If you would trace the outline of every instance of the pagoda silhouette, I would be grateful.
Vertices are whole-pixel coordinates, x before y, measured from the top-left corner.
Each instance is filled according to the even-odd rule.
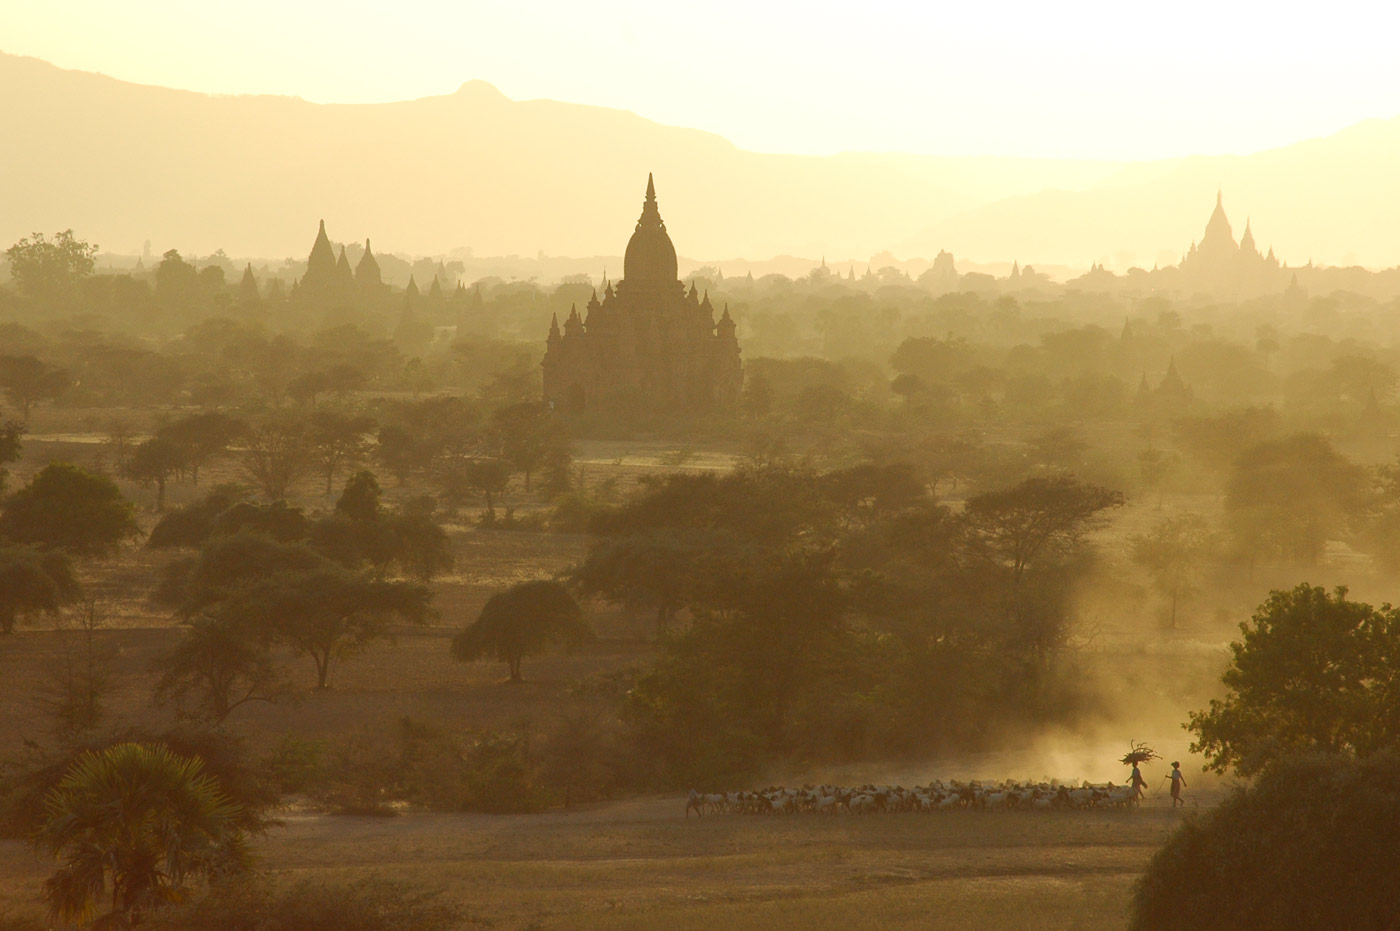
[[[614,285],[605,281],[601,298],[595,290],[582,315],[575,305],[561,327],[556,315],[551,323],[543,365],[544,399],[556,408],[575,413],[595,409],[631,409],[694,413],[734,407],[744,380],[735,324],[726,305],[717,321],[708,294],[699,295],[693,283],[688,291],[678,277],[676,252],[659,212],[653,179],[649,174],[642,212],[624,254],[624,277]]]

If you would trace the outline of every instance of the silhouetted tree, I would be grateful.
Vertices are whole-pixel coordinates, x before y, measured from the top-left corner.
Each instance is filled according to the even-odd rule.
[[[300,419],[283,416],[274,416],[253,424],[249,429],[242,454],[244,471],[269,499],[278,500],[286,497],[288,488],[305,474],[311,463],[310,439],[306,423]]]
[[[47,364],[32,356],[20,356],[0,355],[0,386],[13,403],[20,407],[22,418],[27,422],[34,403],[56,397],[71,386],[72,380],[67,372]]]
[[[23,238],[6,250],[10,265],[10,272],[21,292],[43,304],[61,304],[75,297],[82,281],[92,274],[95,263],[94,258],[98,247],[76,238],[70,229],[56,234],[51,242],[39,232]]]
[[[165,426],[156,432],[158,436],[176,445],[181,451],[184,463],[190,470],[192,483],[198,485],[200,468],[209,460],[226,452],[231,444],[243,436],[248,428],[244,422],[219,412],[207,412],[186,417]]]
[[[425,624],[431,613],[431,592],[423,586],[410,583],[369,580],[328,564],[310,570],[281,572],[251,585],[236,596],[238,608],[268,625],[273,640],[310,657],[316,666],[317,689],[329,689],[333,664],[358,654],[370,643],[388,636],[390,619],[396,618],[411,624]]]
[[[335,512],[353,520],[364,521],[374,521],[380,516],[381,502],[381,489],[373,473],[366,471],[361,471],[352,476],[347,482],[335,505]]]
[[[1166,518],[1158,523],[1146,534],[1133,535],[1130,540],[1132,558],[1152,575],[1154,585],[1170,602],[1169,625],[1174,630],[1177,625],[1177,610],[1179,601],[1195,592],[1199,573],[1213,541],[1210,526],[1203,516],[1193,513],[1185,513]]]
[[[154,695],[157,702],[177,705],[199,720],[219,725],[237,708],[252,702],[272,702],[288,694],[288,688],[271,656],[271,632],[260,618],[247,616],[245,604],[235,601],[193,618],[181,639],[159,662],[161,673]]]
[[[1243,550],[1252,558],[1281,558],[1314,564],[1321,555],[1327,540],[1337,538],[1370,501],[1371,481],[1365,470],[1339,453],[1325,437],[1315,434],[1298,434],[1248,448],[1235,463],[1226,485],[1225,512],[1228,525]]]
[[[23,425],[10,421],[0,422],[0,493],[4,493],[8,472],[5,466],[19,459],[22,447],[22,437],[24,430]]]
[[[570,444],[563,426],[544,403],[526,402],[511,405],[497,410],[491,417],[491,436],[502,460],[523,474],[526,494],[530,493],[532,476],[539,468],[562,452],[566,454]]]
[[[454,508],[470,497],[481,496],[487,508],[488,520],[494,520],[495,513],[494,506],[496,497],[505,491],[510,481],[510,470],[507,464],[497,459],[478,459],[455,464],[443,475],[443,497]]]
[[[127,538],[139,532],[132,515],[133,505],[123,497],[113,480],[65,463],[52,463],[36,474],[29,484],[12,495],[0,510],[0,536],[15,542],[61,549],[73,554],[86,555],[110,551]]]
[[[81,590],[70,560],[60,551],[42,549],[30,546],[0,545],[0,633],[11,634],[18,621],[28,615],[38,613],[57,614],[62,607],[76,598]]]
[[[1387,605],[1380,608],[1347,600],[1344,587],[1332,591],[1304,584],[1289,591],[1273,591],[1249,621],[1241,624],[1242,639],[1231,643],[1232,663],[1221,678],[1228,690],[1225,698],[1211,701],[1208,710],[1191,713],[1188,728],[1197,736],[1191,751],[1205,754],[1210,770],[1251,775],[1278,760],[1310,753],[1368,754],[1400,742],[1400,671],[1392,660],[1400,651],[1400,613]]]
[[[124,470],[127,476],[145,485],[154,484],[157,489],[156,511],[164,512],[165,492],[168,479],[188,465],[184,448],[168,438],[158,435],[139,444],[133,452]]]
[[[732,535],[713,531],[679,528],[650,531],[601,539],[591,547],[585,560],[573,571],[573,582],[583,596],[598,596],[632,607],[649,609],[654,613],[656,635],[661,637],[678,612],[693,602],[718,565],[741,559],[742,543]]]
[[[451,650],[453,657],[462,661],[474,661],[489,652],[508,665],[511,682],[522,682],[521,663],[525,656],[540,652],[550,643],[557,640],[574,641],[589,636],[589,629],[582,619],[580,608],[562,584],[546,580],[537,580],[518,584],[489,598],[477,620],[453,637]]]

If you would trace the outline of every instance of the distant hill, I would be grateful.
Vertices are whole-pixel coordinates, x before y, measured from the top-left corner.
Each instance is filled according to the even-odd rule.
[[[1400,130],[1395,122],[1363,124],[1336,136],[1254,156],[1124,165],[1106,162],[872,154],[813,157],[749,153],[710,133],[660,125],[629,112],[549,101],[511,101],[486,82],[470,81],[452,95],[386,104],[317,105],[292,97],[210,95],[137,85],[0,52],[0,169],[5,181],[0,204],[0,247],[32,231],[68,228],[114,252],[139,252],[143,242],[203,255],[222,247],[231,255],[304,258],[321,217],[336,240],[372,237],[378,251],[436,255],[464,246],[480,254],[618,255],[638,214],[647,171],[655,172],[662,211],[680,253],[696,259],[866,256],[889,248],[904,257],[950,251],[960,258],[1080,266],[1124,253],[1148,267],[1159,253],[1178,255],[1200,231],[1221,183],[1232,219],[1253,213],[1256,237],[1290,260],[1400,262],[1400,224],[1380,222],[1395,213],[1400,180],[1385,173],[1400,155]]]

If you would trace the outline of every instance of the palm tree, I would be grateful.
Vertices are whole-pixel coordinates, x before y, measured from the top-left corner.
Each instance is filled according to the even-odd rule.
[[[204,773],[202,759],[181,757],[160,745],[125,743],[82,755],[61,782],[44,797],[45,820],[36,836],[36,845],[64,864],[43,886],[53,917],[65,921],[92,921],[95,928],[120,929],[134,928],[151,909],[180,900],[189,881],[245,867],[249,861],[238,819],[242,809],[224,794],[215,777]]]

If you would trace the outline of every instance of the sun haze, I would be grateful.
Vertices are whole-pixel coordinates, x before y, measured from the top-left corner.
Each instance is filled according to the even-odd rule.
[[[470,78],[489,80],[513,99],[545,98],[623,108],[663,123],[704,128],[756,151],[819,154],[854,151],[1137,159],[1255,151],[1334,131],[1358,120],[1400,113],[1400,66],[1390,46],[1400,14],[1390,5],[1354,2],[1331,5],[1325,17],[1276,15],[1249,3],[918,4],[883,0],[863,4],[714,2],[701,8],[654,2],[571,3],[337,2],[286,3],[260,0],[237,4],[76,0],[63,3],[18,2],[0,8],[0,50],[141,83],[220,93],[295,95],[317,102],[384,102],[448,93]]]

